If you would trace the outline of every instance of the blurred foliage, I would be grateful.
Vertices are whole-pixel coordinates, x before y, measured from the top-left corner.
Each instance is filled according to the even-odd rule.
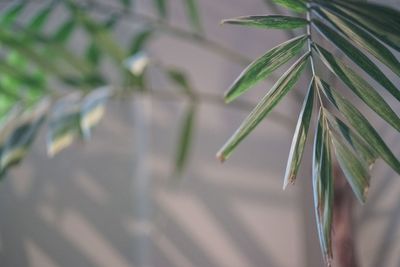
[[[378,90],[361,75],[334,53],[339,50],[370,78],[374,80],[396,100],[400,102],[400,91],[375,62],[379,61],[399,78],[400,64],[396,55],[400,50],[400,11],[363,1],[289,0],[273,0],[277,4],[294,12],[295,16],[273,15],[247,16],[224,20],[223,23],[264,29],[305,30],[301,34],[273,48],[253,62],[224,46],[207,38],[204,31],[197,0],[182,0],[181,4],[187,15],[187,27],[175,27],[170,24],[170,3],[166,0],[149,1],[156,16],[140,13],[134,0],[107,1],[93,0],[80,1],[66,0],[47,1],[19,1],[1,2],[5,6],[0,13],[0,176],[4,176],[9,168],[23,159],[41,127],[46,124],[48,155],[53,156],[77,139],[89,139],[93,128],[103,116],[107,100],[119,94],[148,93],[156,97],[171,97],[170,93],[148,87],[148,68],[158,68],[176,89],[174,94],[184,96],[187,103],[177,144],[175,159],[175,175],[180,176],[188,162],[194,131],[198,104],[204,101],[221,105],[219,96],[208,95],[196,90],[183,70],[169,66],[152,57],[148,52],[148,46],[158,35],[165,34],[194,43],[228,58],[236,63],[249,65],[234,82],[224,97],[236,107],[248,109],[250,104],[237,98],[261,81],[272,76],[274,71],[300,55],[254,108],[238,129],[218,153],[220,160],[226,160],[235,149],[293,88],[306,69],[311,70],[310,84],[300,112],[290,151],[283,187],[295,181],[311,125],[317,108],[312,166],[315,209],[320,242],[327,264],[331,263],[332,253],[331,242],[333,203],[333,163],[338,162],[356,196],[361,202],[365,201],[370,179],[369,168],[379,157],[400,174],[400,163],[375,129],[358,109],[336,89],[323,79],[322,72],[326,70],[337,77],[359,98],[379,116],[396,130],[400,131],[400,119]],[[114,35],[123,18],[135,23],[138,29],[123,33],[131,41],[123,46]],[[317,36],[328,41],[335,47],[334,51],[319,44]],[[105,64],[112,64],[113,74],[103,68]],[[85,33],[85,42],[76,38],[78,33]],[[48,23],[61,14],[56,25]],[[316,70],[316,60],[323,62],[322,67]],[[27,20],[24,12],[35,13]],[[113,75],[119,76],[116,83]]]

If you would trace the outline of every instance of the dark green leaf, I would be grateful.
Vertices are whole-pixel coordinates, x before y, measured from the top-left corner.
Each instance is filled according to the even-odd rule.
[[[358,158],[351,149],[350,149],[343,143],[341,139],[336,137],[333,133],[332,137],[335,154],[341,168],[346,178],[358,200],[362,203],[365,203],[366,198],[369,187],[369,183],[370,177],[366,167]]]
[[[54,34],[54,40],[61,43],[65,43],[68,40],[72,33],[76,25],[75,21],[74,19],[70,19],[64,23],[58,28]]]
[[[321,110],[320,110],[314,142],[313,157],[313,186],[314,204],[318,233],[321,247],[325,260],[328,264],[331,262],[332,256],[331,234],[332,228],[333,202],[333,191],[334,193],[332,172],[331,153],[329,135]]]
[[[180,175],[186,166],[189,156],[190,150],[192,143],[193,130],[195,122],[195,113],[196,109],[195,104],[191,104],[191,105],[187,111],[184,119],[182,124],[180,136],[176,154],[175,167],[175,175]]]
[[[336,14],[344,18],[361,27],[371,33],[381,41],[385,43],[400,52],[400,29],[393,29],[392,25],[387,25],[387,23],[382,25],[376,18],[366,17],[359,14],[353,10],[346,8],[342,6],[334,5],[326,1],[317,1],[322,5]]]
[[[400,101],[400,91],[396,87],[385,75],[364,53],[359,50],[348,41],[340,35],[333,30],[317,20],[313,20],[313,23],[322,34],[329,40],[346,54],[349,58],[374,79],[385,88],[386,88],[389,93],[393,95],[396,99]]]
[[[243,122],[237,130],[216,155],[222,161],[226,160],[241,141],[253,130],[293,87],[299,78],[308,60],[310,54],[307,53],[294,63],[282,76],[275,84],[272,88],[262,99]]]
[[[91,64],[95,66],[96,66],[99,64],[101,55],[101,51],[100,50],[96,44],[97,43],[91,42],[93,43],[90,43],[86,50],[86,57]]]
[[[149,28],[147,28],[135,35],[131,41],[129,52],[130,55],[136,54],[137,53],[144,49],[145,46],[152,36],[153,34],[153,29]]]
[[[202,32],[202,27],[201,25],[198,5],[197,0],[184,0],[186,8],[187,16],[194,30]]]
[[[297,123],[291,146],[288,160],[286,170],[283,188],[285,189],[289,183],[294,183],[301,161],[306,141],[311,118],[312,114],[314,99],[314,84],[313,79],[309,86],[308,92],[303,104]]]
[[[340,119],[330,114],[326,111],[325,113],[328,119],[330,124],[334,130],[340,134],[347,142],[362,158],[366,162],[369,167],[371,167],[375,161],[379,156],[366,142]]]
[[[28,29],[28,30],[33,31],[38,31],[43,27],[49,16],[51,12],[54,8],[54,3],[56,3],[52,1],[50,4],[38,12],[32,19],[29,24]]]
[[[235,24],[239,25],[271,29],[292,29],[304,27],[308,24],[307,20],[302,18],[286,16],[274,15],[260,16],[246,16],[223,20],[221,23],[224,24]]]
[[[396,114],[380,95],[367,82],[354,71],[349,67],[344,64],[335,58],[333,55],[323,48],[317,45],[313,46],[322,60],[331,71],[338,77],[359,97],[373,110],[386,121],[397,130],[400,131],[400,118]]]
[[[306,7],[305,3],[299,0],[273,0],[273,2],[286,8],[299,13],[303,13],[307,11],[307,7]]]
[[[15,2],[8,10],[4,11],[2,15],[0,17],[0,25],[2,25],[2,27],[6,27],[8,26],[15,21],[20,14],[21,13],[28,2],[23,0],[21,1],[15,1]]]
[[[250,64],[239,76],[234,82],[226,93],[225,96],[225,101],[230,102],[245,92],[251,87],[262,80],[266,79],[272,72],[289,61],[292,58],[300,52],[307,40],[307,35],[302,35],[279,45],[275,47],[269,51],[261,57]]]
[[[193,96],[193,91],[186,76],[183,72],[176,69],[168,69],[167,72],[166,72],[169,78],[182,89],[184,93],[190,96]]]
[[[330,12],[326,9],[317,9],[317,12],[330,22],[335,27],[345,35],[349,38],[348,39],[356,43],[367,51],[377,59],[379,60],[388,67],[396,74],[400,77],[400,63],[391,51],[373,37],[367,32],[351,22],[336,15],[332,12]]]
[[[340,112],[348,121],[353,128],[357,131],[360,136],[382,159],[386,161],[388,165],[392,167],[396,172],[400,174],[400,163],[388,147],[374,128],[362,114],[349,102],[329,87],[329,85],[323,81],[317,78],[315,80],[319,88],[323,91],[325,95],[328,99]]]

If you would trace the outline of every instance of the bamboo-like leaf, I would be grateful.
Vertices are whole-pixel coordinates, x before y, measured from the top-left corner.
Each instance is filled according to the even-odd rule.
[[[225,24],[231,24],[247,26],[260,28],[273,29],[292,29],[305,27],[309,23],[306,19],[298,17],[285,16],[277,15],[260,15],[258,16],[245,16],[229,19],[224,20],[220,23]]]
[[[333,204],[333,178],[332,173],[330,143],[329,137],[321,110],[318,117],[317,128],[315,135],[313,153],[313,186],[314,204],[318,234],[323,255],[328,267],[332,257],[331,232],[332,226]]]
[[[187,78],[183,72],[176,69],[168,69],[167,72],[166,72],[171,81],[172,81],[182,89],[184,93],[190,96],[193,96],[193,91]]]
[[[80,95],[73,95],[66,98],[59,100],[56,104],[49,120],[49,123],[47,135],[47,152],[49,156],[53,156],[70,145],[78,137],[82,136],[82,133],[80,125],[80,109],[79,105],[80,101]]]
[[[222,161],[226,160],[241,141],[252,131],[281,100],[295,84],[299,78],[304,68],[308,61],[310,54],[306,53],[289,68],[262,99],[243,122],[237,130],[216,155]]]
[[[167,7],[167,1],[169,0],[152,0],[153,2],[153,4],[158,13],[160,17],[165,18],[163,19],[167,18],[168,14]]]
[[[386,27],[388,25],[381,25],[376,19],[368,17],[363,16],[359,14],[353,10],[335,4],[335,5],[326,1],[318,1],[319,4],[325,7],[333,12],[338,15],[346,19],[368,31],[380,40],[398,51],[400,51],[399,39],[400,33],[398,33],[399,29],[393,31],[392,26]]]
[[[54,7],[55,1],[54,3],[53,1],[44,8],[37,13],[31,20],[29,24],[28,29],[31,31],[39,31],[44,25],[48,18],[55,6]]]
[[[358,153],[370,168],[379,156],[365,141],[340,119],[330,114],[326,110],[327,117],[332,128],[341,135],[343,139],[345,139],[350,146]]]
[[[306,42],[307,38],[307,35],[302,35],[279,45],[270,50],[265,54],[250,64],[239,76],[234,82],[226,93],[225,96],[225,101],[230,102],[245,92],[251,87],[262,80],[267,78],[272,72],[289,61],[292,58],[300,52]]]
[[[385,88],[386,88],[389,93],[393,95],[396,99],[400,101],[400,91],[396,87],[385,75],[367,56],[339,34],[324,24],[317,20],[313,20],[313,23],[322,34],[329,40],[346,54],[349,58],[374,79]]]
[[[129,54],[131,54],[132,55],[137,53],[144,49],[145,46],[150,39],[153,35],[153,29],[151,28],[147,28],[135,35],[131,41],[130,45]]]
[[[400,163],[388,147],[374,128],[362,114],[349,102],[329,87],[327,83],[321,80],[317,77],[315,80],[319,88],[323,91],[325,95],[328,99],[343,115],[351,125],[365,141],[388,165],[392,167],[393,170],[400,174]]]
[[[365,203],[366,198],[369,187],[369,183],[370,177],[366,167],[351,150],[338,138],[332,133],[332,138],[334,150],[338,161],[341,168],[346,178],[358,200],[362,203]]]
[[[94,126],[99,123],[104,114],[106,101],[109,99],[112,93],[111,88],[107,87],[104,87],[94,90],[87,95],[86,95],[82,102],[80,110],[80,124],[81,130],[85,139],[90,139],[91,131]]]
[[[19,1],[17,2],[16,2],[7,10],[0,16],[0,24],[2,27],[6,27],[13,23],[23,10],[26,5],[27,3],[28,5],[28,1]]]
[[[305,98],[299,117],[297,123],[291,146],[286,169],[283,188],[285,189],[289,183],[294,183],[301,161],[306,141],[311,118],[312,114],[314,99],[314,84],[313,79],[310,83],[307,95]]]
[[[202,26],[200,20],[199,10],[198,5],[198,1],[196,0],[183,0],[185,4],[187,16],[194,30],[201,32],[202,30]]]
[[[65,22],[58,28],[54,34],[53,39],[57,42],[61,43],[65,43],[68,40],[72,33],[75,28],[76,24],[75,20],[74,19],[70,19]]]
[[[338,60],[330,53],[326,50],[320,46],[314,44],[314,48],[317,52],[320,57],[327,67],[339,78],[360,98],[373,110],[382,118],[390,124],[394,128],[400,132],[400,119],[392,109],[378,93],[367,82],[354,71],[349,67],[344,64]]]
[[[194,103],[192,103],[186,112],[182,125],[176,154],[175,163],[175,169],[174,174],[179,176],[185,168],[187,164],[192,143],[193,132],[195,121],[195,117],[196,107]]]
[[[299,13],[303,13],[307,11],[307,8],[304,2],[299,0],[273,0],[273,2],[286,8]]]
[[[388,67],[396,74],[400,77],[400,63],[390,50],[385,47],[382,43],[377,40],[366,31],[361,28],[353,23],[336,15],[332,12],[326,9],[317,9],[317,12],[326,19],[336,28],[349,38],[348,39],[354,42],[367,51],[377,59],[379,60]]]

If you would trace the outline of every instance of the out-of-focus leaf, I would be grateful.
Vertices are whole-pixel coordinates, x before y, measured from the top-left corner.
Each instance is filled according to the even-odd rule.
[[[332,134],[333,145],[336,157],[343,172],[346,178],[358,200],[362,203],[365,203],[366,198],[369,187],[369,183],[370,177],[366,167],[358,158],[351,149],[346,146],[341,139],[336,137],[335,134]]]
[[[125,8],[129,8],[133,6],[135,2],[135,0],[120,0],[120,1]]]
[[[394,128],[400,132],[400,119],[392,109],[385,101],[376,91],[376,90],[354,71],[349,67],[344,64],[338,60],[330,53],[326,50],[320,46],[314,44],[314,48],[322,60],[329,69],[338,77],[360,98],[373,110],[382,118],[390,124]]]
[[[390,50],[364,30],[358,26],[351,22],[338,16],[326,9],[317,9],[317,12],[326,19],[336,28],[349,38],[349,40],[354,42],[367,51],[377,59],[379,60],[388,67],[396,74],[400,77],[400,63]]]
[[[297,123],[291,146],[286,169],[283,188],[285,189],[289,183],[294,183],[301,161],[306,141],[311,118],[313,109],[314,97],[314,84],[313,79],[309,86],[308,92],[303,104]]]
[[[134,36],[129,47],[130,47],[129,52],[131,55],[135,54],[143,50],[145,46],[152,36],[153,34],[153,29],[149,28],[147,28],[145,29]]]
[[[343,139],[345,139],[350,146],[357,152],[368,165],[371,169],[371,167],[375,161],[379,156],[364,140],[360,137],[348,126],[340,119],[326,112],[330,124],[333,129],[341,135]]]
[[[259,16],[245,16],[229,19],[224,20],[220,23],[225,24],[231,24],[247,26],[260,28],[273,29],[292,29],[305,27],[308,23],[306,19],[298,17],[294,17],[277,15],[261,15]]]
[[[390,166],[398,173],[400,174],[400,163],[388,147],[374,128],[362,114],[349,102],[329,87],[329,85],[325,82],[316,77],[315,80],[318,87],[323,91],[325,95],[332,104],[340,111],[350,124],[358,133],[363,140]]]
[[[153,4],[158,13],[160,17],[165,18],[163,19],[167,18],[168,14],[167,9],[167,1],[169,0],[152,0],[153,2]]]
[[[0,24],[2,27],[6,27],[13,23],[23,10],[24,8],[28,3],[28,1],[15,1],[15,2],[8,10],[4,11],[0,17]]]
[[[51,1],[50,4],[38,12],[31,20],[29,24],[28,29],[31,31],[39,31],[44,25],[48,19],[50,14],[51,14],[51,11],[54,10],[54,4],[57,2]]]
[[[88,60],[92,65],[96,66],[98,65],[100,60],[101,52],[96,43],[92,42],[93,43],[90,43],[86,50],[85,55]]]
[[[49,156],[53,156],[70,145],[78,137],[82,136],[80,124],[80,109],[79,104],[80,96],[76,95],[71,96],[60,100],[55,106],[49,119],[49,123],[47,135],[47,152]]]
[[[243,122],[237,130],[221,149],[220,149],[216,156],[222,161],[226,160],[241,141],[253,130],[293,87],[299,78],[304,68],[308,61],[310,54],[306,53],[289,68],[275,84],[272,88],[262,99]]]
[[[195,115],[196,107],[194,103],[192,103],[186,112],[185,116],[182,123],[181,130],[179,138],[179,142],[177,148],[175,162],[175,169],[174,174],[179,176],[185,168],[187,164],[189,157],[190,150],[192,145],[193,130],[195,122]]]
[[[299,13],[303,13],[307,11],[307,9],[306,5],[303,1],[297,0],[273,0],[273,2],[286,8]]]
[[[99,123],[100,119],[103,117],[105,110],[105,106],[106,102],[111,96],[112,92],[110,87],[104,87],[95,90],[86,95],[82,102],[80,112],[80,124],[83,135],[85,139],[90,138],[91,130],[95,125]]]
[[[149,59],[147,55],[143,52],[138,52],[130,57],[123,61],[123,65],[135,76],[141,76],[145,69],[148,65],[150,60]]]
[[[333,185],[331,154],[329,135],[321,110],[320,110],[314,142],[313,157],[313,169],[312,173],[313,181],[314,209],[315,207],[316,220],[319,238],[322,251],[326,262],[329,267],[332,257],[331,233],[332,229],[333,201],[333,194],[334,190]]]
[[[250,64],[239,76],[234,82],[226,93],[225,96],[225,101],[230,102],[245,92],[251,87],[262,80],[266,79],[272,72],[287,62],[300,52],[306,42],[307,38],[307,35],[302,35],[279,45],[270,50],[265,54]]]
[[[400,91],[396,87],[385,75],[367,56],[339,34],[324,24],[317,20],[313,20],[313,23],[322,34],[335,45],[340,49],[355,63],[368,74],[373,78],[398,100],[400,101]]]
[[[197,0],[184,0],[186,9],[187,16],[194,30],[201,32],[202,30],[202,24],[201,26],[199,11],[198,4]]]
[[[190,96],[193,96],[193,91],[185,74],[177,69],[168,69],[166,72],[171,81],[172,81],[182,89],[184,93]]]
[[[75,28],[76,24],[75,20],[74,19],[70,19],[65,22],[58,28],[54,34],[53,39],[58,42],[63,43],[64,43],[68,40],[72,33]]]

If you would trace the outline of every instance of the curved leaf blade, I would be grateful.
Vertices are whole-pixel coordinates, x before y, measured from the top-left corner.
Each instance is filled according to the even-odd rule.
[[[385,75],[371,60],[353,45],[348,41],[329,27],[317,20],[313,20],[313,25],[330,41],[337,47],[341,50],[355,63],[368,74],[387,90],[391,94],[398,100],[400,101],[400,91],[396,87]]]
[[[382,43],[377,40],[366,31],[355,24],[351,22],[336,15],[328,10],[323,8],[324,9],[317,9],[317,11],[320,15],[326,19],[336,28],[351,40],[367,51],[377,59],[387,66],[389,68],[396,74],[400,77],[400,63],[390,50],[385,47]]]
[[[273,2],[286,8],[299,13],[303,13],[307,11],[307,8],[304,2],[297,0],[273,0]]]
[[[339,78],[361,99],[373,110],[383,119],[387,122],[394,128],[400,132],[400,119],[392,109],[378,93],[361,77],[357,73],[347,66],[338,60],[330,53],[326,50],[320,46],[314,43],[313,47],[317,52],[320,57],[327,67]]]
[[[245,16],[229,19],[224,20],[220,23],[225,24],[230,24],[247,26],[260,28],[271,29],[292,29],[305,27],[309,23],[306,19],[298,17],[285,16],[275,15],[261,15],[259,16]]]
[[[233,83],[230,88],[225,95],[225,101],[230,102],[245,92],[251,87],[262,80],[266,78],[275,70],[281,66],[286,63],[292,58],[299,53],[305,44],[307,39],[307,35],[302,35],[279,45],[273,48],[261,57],[251,63],[239,76]]]
[[[297,123],[291,146],[288,159],[284,181],[283,189],[285,189],[289,183],[292,184],[294,183],[301,161],[304,150],[313,109],[315,91],[314,88],[314,84],[313,79],[309,86],[308,92],[305,98]]]
[[[308,61],[310,54],[306,53],[289,68],[275,84],[272,88],[261,100],[243,122],[237,130],[220,150],[217,154],[217,157],[222,161],[226,160],[231,155],[233,151],[238,145],[267,115],[280,101],[289,91],[295,84],[299,78],[304,68]]]
[[[349,102],[329,87],[329,85],[325,82],[316,77],[315,80],[318,87],[322,90],[324,94],[327,98],[341,113],[358,133],[363,140],[390,166],[391,166],[393,170],[400,174],[400,163],[382,139],[378,133],[365,117]]]
[[[333,134],[332,135],[333,145],[336,157],[343,172],[346,178],[358,200],[362,203],[365,203],[366,198],[369,187],[369,183],[370,177],[366,167],[350,149],[338,138]]]

